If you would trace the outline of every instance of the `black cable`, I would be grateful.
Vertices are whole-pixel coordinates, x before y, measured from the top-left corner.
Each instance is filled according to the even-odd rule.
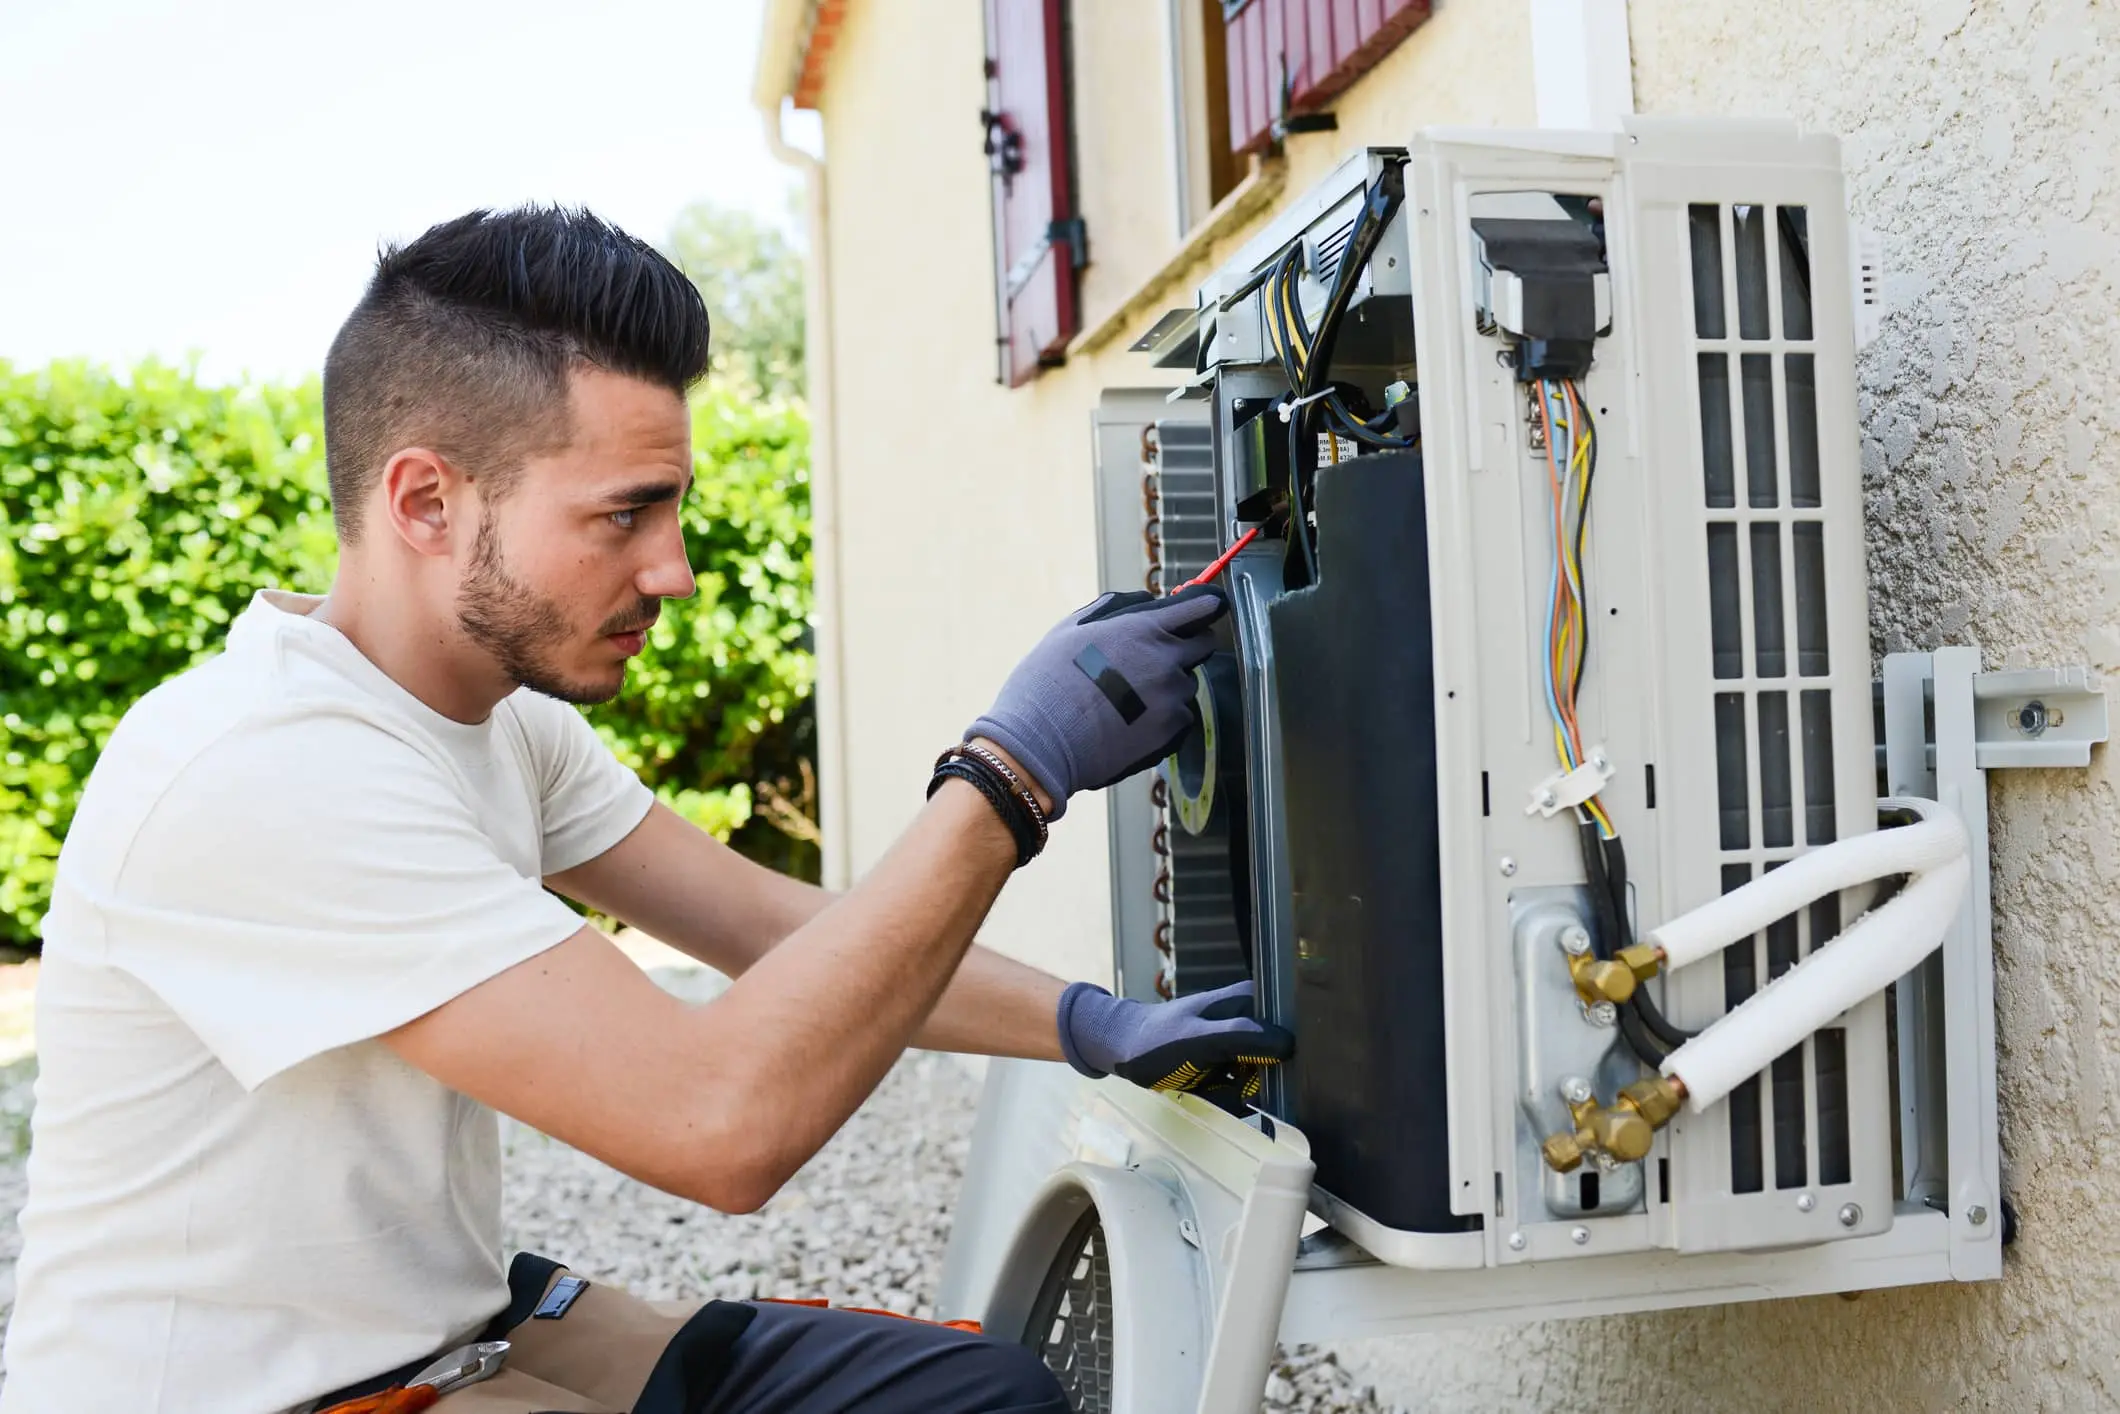
[[[1314,456],[1315,440],[1310,434],[1310,404],[1287,408],[1289,431],[1288,473],[1289,535],[1303,570],[1302,585],[1317,581],[1317,564],[1310,524],[1303,507],[1303,472],[1307,453]],[[1275,267],[1273,280],[1264,294],[1270,305],[1269,316],[1277,333],[1283,370],[1291,389],[1289,396],[1293,399],[1304,378],[1297,364],[1290,320],[1291,309],[1298,326],[1303,319],[1289,284],[1301,252],[1292,244]]]
[[[1340,256],[1335,278],[1315,330],[1305,341],[1306,351],[1299,381],[1293,392],[1294,415],[1291,419],[1290,500],[1295,511],[1290,520],[1310,583],[1317,579],[1317,563],[1309,525],[1300,509],[1306,472],[1315,473],[1315,444],[1311,399],[1325,387],[1332,348],[1354,288],[1404,198],[1403,164],[1386,165],[1373,185],[1365,189],[1362,206]],[[1295,320],[1302,322],[1300,309]]]
[[[1413,445],[1412,439],[1395,436],[1381,432],[1369,422],[1358,417],[1345,404],[1337,391],[1328,394],[1322,401],[1339,426],[1338,430],[1351,439],[1368,445],[1390,449],[1406,449]],[[1388,410],[1378,420],[1396,415]]]
[[[1577,396],[1576,405],[1590,449],[1585,474],[1581,511],[1575,533],[1574,558],[1578,579],[1577,589],[1583,606],[1581,639],[1571,686],[1571,697],[1578,691],[1588,656],[1593,616],[1589,613],[1589,599],[1587,591],[1587,569],[1583,554],[1586,529],[1598,460],[1598,448],[1595,422],[1590,413],[1586,396]]]
[[[1304,576],[1300,583],[1287,586],[1292,588],[1315,583],[1318,577],[1317,562],[1309,523],[1303,507],[1301,470],[1306,448],[1306,432],[1309,422],[1309,407],[1295,408],[1289,423],[1289,475],[1290,537],[1300,553]],[[1314,455],[1316,441],[1308,439],[1308,450]]]
[[[1259,290],[1274,274],[1279,267],[1279,260],[1269,262],[1256,271],[1245,284],[1222,299],[1218,304],[1218,312],[1226,313],[1243,300]]]
[[[1598,842],[1605,866],[1605,877],[1619,923],[1623,946],[1632,945],[1633,937],[1627,890],[1627,871],[1623,841],[1616,835]],[[1697,1032],[1680,1028],[1666,1018],[1652,994],[1644,987],[1639,986],[1626,1006],[1637,1012],[1643,1025],[1662,1043],[1674,1049],[1693,1038]]]
[[[1599,827],[1594,820],[1584,819],[1579,824],[1579,838],[1591,899],[1594,927],[1590,930],[1594,955],[1609,960],[1625,942],[1626,931],[1624,899],[1613,891]],[[1659,1066],[1671,1048],[1662,1044],[1631,1003],[1616,1008],[1616,1017],[1623,1039],[1643,1063],[1653,1068]]]

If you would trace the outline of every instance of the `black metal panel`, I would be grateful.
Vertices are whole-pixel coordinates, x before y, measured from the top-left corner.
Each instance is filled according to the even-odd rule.
[[[1323,468],[1317,482],[1319,582],[1271,604],[1296,944],[1293,1024],[1299,1049],[1288,1069],[1289,1116],[1309,1136],[1321,1186],[1369,1216],[1394,1229],[1444,1231],[1463,1226],[1450,1211],[1433,671],[1422,463],[1418,453],[1386,453]]]

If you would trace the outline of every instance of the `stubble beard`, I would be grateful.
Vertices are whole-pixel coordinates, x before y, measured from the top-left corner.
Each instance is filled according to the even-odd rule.
[[[492,519],[484,518],[475,539],[470,566],[457,596],[458,627],[474,642],[487,651],[510,679],[525,687],[566,702],[584,706],[612,700],[624,684],[623,666],[614,682],[587,684],[568,679],[552,662],[554,649],[566,643],[572,634],[566,616],[557,604],[514,579],[506,570]]]

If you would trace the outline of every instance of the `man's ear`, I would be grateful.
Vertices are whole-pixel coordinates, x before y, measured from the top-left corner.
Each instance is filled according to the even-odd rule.
[[[443,455],[426,448],[412,447],[394,453],[384,467],[380,489],[385,517],[400,538],[418,554],[447,555],[457,548],[457,539],[475,526],[471,480]]]

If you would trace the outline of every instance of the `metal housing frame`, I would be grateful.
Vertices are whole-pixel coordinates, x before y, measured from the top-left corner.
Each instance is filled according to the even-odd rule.
[[[1415,295],[1429,491],[1435,618],[1444,857],[1450,1173],[1465,1231],[1421,1234],[1384,1228],[1316,1186],[1305,1136],[1259,1111],[1243,1121],[1193,1099],[1086,1081],[1065,1067],[1009,1060],[992,1063],[938,1303],[943,1314],[1017,1326],[1072,1221],[1092,1205],[1105,1220],[1118,1317],[1113,1408],[1134,1413],[1255,1409],[1273,1344],[1999,1277],[2005,1228],[1997,1130],[1986,776],[1996,768],[2083,766],[2108,729],[2102,688],[2082,667],[1982,673],[1976,648],[1890,655],[1868,685],[1859,486],[1853,454],[1853,304],[1836,143],[1780,125],[1629,122],[1627,133],[1434,133],[1411,145],[1407,207],[1378,255],[1395,290]],[[1815,354],[1822,504],[1805,509],[1827,541],[1831,675],[1766,680],[1786,689],[1830,687],[1835,838],[1870,828],[1876,795],[1930,797],[1964,821],[1973,869],[1967,897],[1937,952],[1893,989],[1846,1012],[1853,1182],[1732,1193],[1726,1106],[1674,1123],[1651,1157],[1675,1154],[1668,1201],[1647,1184],[1642,1212],[1576,1218],[1550,1208],[1521,1140],[1520,965],[1507,941],[1512,898],[1580,881],[1560,844],[1517,815],[1522,790],[1536,785],[1526,665],[1482,646],[1513,639],[1524,604],[1522,441],[1508,378],[1475,365],[1464,216],[1471,193],[1513,190],[1603,194],[1610,223],[1616,326],[1586,387],[1613,445],[1599,604],[1635,627],[1606,637],[1604,694],[1637,683],[1629,714],[1598,709],[1618,761],[1670,764],[1666,799],[1650,814],[1640,779],[1612,786],[1641,843],[1634,875],[1645,925],[1705,903],[1727,852],[1714,847],[1716,739],[1698,710],[1709,692],[1753,691],[1756,671],[1712,679],[1701,547],[1707,522],[1787,524],[1796,500],[1704,511],[1695,359],[1740,348],[1696,333],[1689,304],[1638,282],[1685,260],[1689,207],[1717,206],[1725,282],[1734,281],[1734,203],[1803,204],[1810,210],[1813,338],[1785,338],[1775,265],[1767,267],[1775,338],[1747,341],[1744,355]],[[1095,420],[1107,583],[1129,558],[1134,443],[1144,422],[1197,410],[1226,438],[1232,398],[1273,391],[1269,374],[1217,365],[1263,360],[1256,320],[1216,306],[1280,245],[1333,226],[1384,152],[1354,154],[1208,279],[1195,312],[1200,372],[1161,412],[1143,391],[1111,394]],[[1289,983],[1273,965],[1288,919],[1286,847],[1271,779],[1252,785],[1261,996],[1279,1012]],[[1257,547],[1235,561],[1255,762],[1279,756],[1263,605],[1277,591],[1278,558]],[[1682,1024],[1722,1014],[1721,970],[1705,963],[1674,978],[1667,994]],[[1114,900],[1128,990],[1137,995],[1139,910]],[[1124,881],[1143,822],[1127,810],[1113,832],[1114,874]],[[1753,800],[1749,865],[1769,857]],[[1759,779],[1760,725],[1751,707],[1748,770]],[[1815,1083],[1806,1069],[1806,1128],[1817,1148]],[[1742,593],[1747,647],[1754,627],[1749,560]],[[1770,396],[1779,427],[1788,394],[1777,366]],[[1776,484],[1791,486],[1786,439],[1777,439]],[[1896,1005],[1898,1054],[1889,1059],[1883,1018]],[[1685,408],[1649,407],[1651,381]],[[1733,427],[1744,418],[1732,376]]]

